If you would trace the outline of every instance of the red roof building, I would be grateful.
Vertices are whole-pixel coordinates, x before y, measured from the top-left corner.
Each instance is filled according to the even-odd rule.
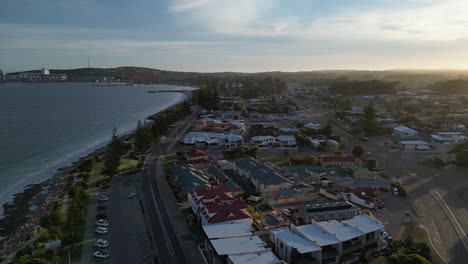
[[[210,188],[196,189],[190,194],[193,213],[194,212],[196,214],[203,225],[234,222],[243,222],[251,224],[252,222],[252,216],[248,213],[246,204],[242,201],[236,199],[228,187],[223,185],[215,188]]]

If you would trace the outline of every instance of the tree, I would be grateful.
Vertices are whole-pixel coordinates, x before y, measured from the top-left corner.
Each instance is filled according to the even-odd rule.
[[[456,165],[458,166],[462,166],[464,167],[468,166],[468,149],[463,149],[463,150],[457,153],[456,156]]]
[[[367,105],[364,110],[364,115],[362,121],[362,128],[366,135],[371,136],[376,135],[378,131],[378,128],[376,122],[376,113],[375,109],[372,104]]]
[[[330,122],[327,123],[327,124],[321,131],[322,134],[328,136],[326,137],[330,137],[333,133],[333,132]]]
[[[434,166],[439,167],[444,167],[446,164],[445,160],[439,156],[438,156],[434,158],[433,161]]]
[[[152,139],[152,135],[150,127],[145,123],[143,125],[140,120],[138,120],[137,127],[135,133],[135,146],[137,150],[137,151],[142,152],[146,150],[148,148],[151,143]]]
[[[353,155],[358,157],[362,156],[365,152],[365,150],[361,145],[357,145],[353,147],[352,152]]]
[[[120,139],[117,135],[117,131],[115,127],[113,129],[111,141],[107,146],[106,150],[106,154],[104,160],[104,171],[103,169],[104,174],[111,176],[115,174],[117,171],[117,169],[120,164],[120,158],[122,154],[122,144]]]
[[[288,149],[284,149],[283,151],[283,155],[286,157],[288,157],[290,155],[290,151]]]
[[[371,159],[368,159],[367,163],[367,167],[369,170],[373,170],[377,168],[377,160],[373,158],[369,158]]]

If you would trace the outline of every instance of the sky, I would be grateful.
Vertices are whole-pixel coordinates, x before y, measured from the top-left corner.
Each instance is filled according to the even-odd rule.
[[[230,0],[27,0],[2,0],[0,6],[0,68],[8,72],[45,68],[62,69],[87,67],[88,56],[92,67],[141,66],[169,70],[206,72],[232,71],[251,72],[280,70],[285,71],[298,71],[340,69],[373,70],[396,69],[468,69],[468,1],[458,0]]]

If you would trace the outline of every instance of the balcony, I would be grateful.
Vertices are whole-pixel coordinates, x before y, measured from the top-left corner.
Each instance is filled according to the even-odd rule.
[[[330,258],[335,257],[337,257],[341,254],[336,250],[338,249],[333,248],[324,250],[322,247],[322,259]]]
[[[355,242],[347,242],[343,243],[343,254],[345,254],[359,249],[364,247],[364,245],[361,241],[357,241]]]

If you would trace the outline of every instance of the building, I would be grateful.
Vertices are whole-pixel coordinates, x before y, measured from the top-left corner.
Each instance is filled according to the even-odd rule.
[[[211,240],[212,239],[228,238],[241,237],[249,237],[253,235],[252,226],[246,223],[239,222],[241,223],[224,223],[213,225],[203,225],[202,227],[207,238]]]
[[[245,223],[251,225],[252,223],[252,216],[248,213],[246,204],[242,201],[236,199],[231,190],[225,186],[216,186],[218,187],[194,189],[190,194],[189,198],[194,214],[197,216],[202,225],[226,223]]]
[[[351,109],[351,114],[356,115],[363,115],[364,113],[364,109],[362,107],[356,106],[352,106]]]
[[[293,135],[280,135],[276,137],[271,136],[267,135],[268,136],[255,136],[251,138],[251,142],[261,148],[277,147],[286,148],[294,148],[297,146],[296,139]]]
[[[265,164],[258,161],[252,158],[245,158],[243,159],[238,159],[234,161],[234,168],[235,172],[242,176],[247,177],[252,183],[255,187],[257,191],[264,193],[269,193],[281,190],[288,189],[292,189],[292,183],[287,179],[280,174],[277,170],[270,167]]]
[[[194,189],[204,187],[208,185],[210,180],[208,176],[202,171],[196,168],[190,164],[176,164],[170,168],[172,174],[175,178],[175,180],[180,189],[180,191],[184,197],[188,194],[191,193]]]
[[[344,166],[353,167],[358,165],[362,165],[363,163],[362,157],[358,158],[354,156],[319,156],[318,159],[321,165],[324,166]]]
[[[394,128],[393,127],[393,131],[394,135],[401,137],[416,137],[418,133],[417,131],[408,127],[404,126],[398,126]]]
[[[319,130],[321,128],[320,123],[316,122],[310,122],[306,124],[305,123],[304,127],[311,129]]]
[[[296,148],[297,144],[295,136],[289,135],[278,135],[276,138],[277,147],[278,146],[284,148]]]
[[[454,121],[456,120],[444,119],[440,119],[442,120],[438,120],[433,123],[436,127],[442,130],[449,130],[464,129],[466,128],[464,124],[460,122]]]
[[[226,238],[216,239],[210,240],[212,247],[217,255],[222,258],[227,260],[229,255],[235,255],[247,253],[251,253],[262,252],[266,250],[270,250],[265,242],[257,236],[252,236],[248,237],[244,237]]]
[[[217,166],[211,165],[213,166],[208,167],[207,172],[208,175],[210,179],[213,179],[213,183],[216,185],[223,185],[227,187],[233,194],[238,195],[243,194],[244,192],[242,188],[240,187],[234,182]]]
[[[288,227],[285,227],[270,231],[270,239],[274,245],[274,252],[283,260],[288,264],[295,263],[320,263],[321,259],[321,248],[315,243],[304,238],[297,234],[290,231]]]
[[[377,190],[373,188],[365,187],[360,188],[343,190],[342,194],[345,200],[359,206],[364,207],[371,209],[384,209],[384,204],[381,198],[376,195]]]
[[[227,263],[230,264],[283,264],[286,262],[281,261],[270,249],[266,249],[264,250],[251,253],[244,253],[228,255],[228,258]]]
[[[344,201],[339,201],[337,202],[332,202],[313,204],[309,204],[301,206],[297,208],[297,214],[295,214],[295,218],[305,223],[310,223],[314,221],[320,221],[337,220],[348,219],[361,214],[361,209],[348,202]]]
[[[177,162],[179,164],[189,164],[193,166],[194,168],[199,169],[205,169],[209,167],[213,164],[214,160],[203,151],[198,149],[193,149],[189,152],[184,154],[184,157],[180,158]]]
[[[242,136],[235,134],[229,134],[209,132],[195,132],[193,131],[188,133],[181,139],[181,143],[187,145],[195,145],[201,147],[218,147],[235,148],[243,145],[244,141]]]
[[[259,148],[271,147],[275,144],[276,140],[276,138],[268,135],[269,136],[257,136],[251,137],[251,143],[256,144]]]
[[[381,236],[384,231],[384,227],[378,220],[366,215],[359,215],[348,220],[340,221],[335,220],[322,222],[312,222],[311,224],[300,226],[291,225],[290,228],[283,228],[270,231],[270,239],[274,246],[274,250],[281,259],[288,263],[318,263],[316,264],[324,263],[328,264],[341,263],[352,263],[358,260],[361,255],[367,255],[374,251],[382,248],[386,245]]]
[[[465,141],[466,139],[462,132],[439,132],[436,134],[431,135],[432,141],[433,144],[440,145],[448,145],[459,144]]]
[[[404,151],[426,151],[431,149],[428,143],[420,140],[415,140],[411,141],[400,141],[400,145]]]

